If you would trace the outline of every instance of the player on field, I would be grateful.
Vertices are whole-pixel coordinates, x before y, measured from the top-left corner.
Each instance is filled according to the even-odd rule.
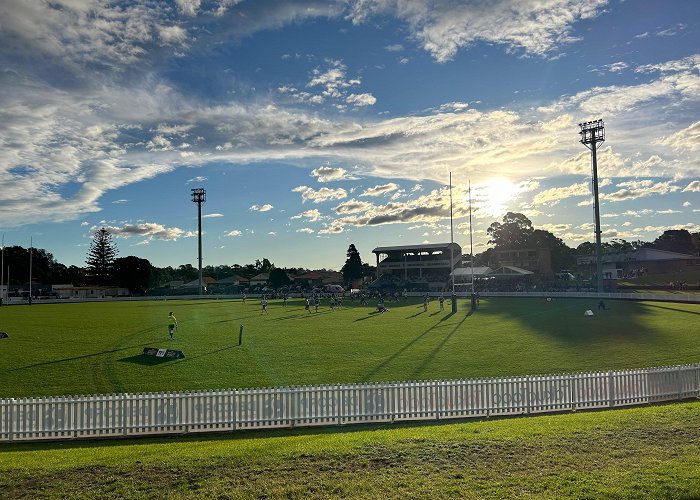
[[[177,321],[175,317],[173,312],[170,312],[168,316],[168,328],[171,341],[172,339],[173,341],[174,331],[177,326]]]
[[[441,312],[442,311],[444,311],[444,305],[445,299],[443,294],[441,294],[439,298],[439,303]]]

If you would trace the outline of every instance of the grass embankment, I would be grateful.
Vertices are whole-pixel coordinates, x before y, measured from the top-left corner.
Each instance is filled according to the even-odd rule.
[[[640,291],[653,291],[652,288],[667,293],[699,293],[696,291],[681,291],[670,289],[670,284],[681,281],[687,283],[692,286],[696,286],[700,284],[700,269],[692,269],[684,268],[682,272],[670,273],[662,273],[632,278],[628,278],[617,281],[618,285],[624,286],[629,288],[640,287]]]
[[[8,397],[187,390],[404,380],[469,378],[546,373],[618,369],[700,361],[700,305],[620,301],[605,301],[610,310],[598,311],[594,299],[526,299],[482,298],[480,309],[468,317],[466,300],[455,315],[440,310],[437,301],[432,301],[427,314],[417,301],[388,303],[389,313],[373,314],[374,306],[347,305],[341,310],[332,312],[325,301],[318,313],[307,313],[298,299],[284,309],[279,301],[271,301],[269,314],[261,316],[259,303],[221,300],[128,302],[17,306],[0,308],[0,330],[9,332],[11,338],[0,340],[0,397]],[[141,356],[144,346],[176,348],[185,352],[186,359],[166,362]],[[174,311],[180,323],[175,342],[167,340],[167,312]],[[240,323],[245,325],[243,346],[237,346]],[[585,309],[594,309],[594,317],[583,317]]]
[[[150,498],[154,497],[249,498],[318,498],[341,497],[382,498],[500,498],[516,496],[554,498],[699,498],[700,489],[700,402],[610,411],[443,424],[334,428],[164,439],[0,445],[0,498]]]

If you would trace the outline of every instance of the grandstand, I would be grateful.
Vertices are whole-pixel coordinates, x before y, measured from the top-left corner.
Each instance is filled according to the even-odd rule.
[[[401,287],[416,290],[442,290],[445,286],[453,269],[460,265],[462,257],[462,249],[457,243],[439,243],[435,244],[425,244],[379,247],[375,248],[372,252],[376,255],[377,283],[382,283],[389,287]]]

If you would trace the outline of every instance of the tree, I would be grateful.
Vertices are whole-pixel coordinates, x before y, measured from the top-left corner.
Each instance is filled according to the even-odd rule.
[[[274,263],[273,265],[267,258],[263,258],[261,262],[258,258],[255,263],[255,268],[258,273],[270,273],[274,267]]]
[[[87,268],[87,273],[95,284],[110,284],[113,264],[117,253],[117,249],[111,238],[111,234],[104,228],[102,228],[94,233],[92,242],[90,246],[86,260]]]
[[[347,258],[344,265],[341,270],[345,282],[351,283],[354,280],[363,278],[363,267],[359,252],[356,248],[354,244],[350,244],[346,254]]]
[[[143,259],[133,256],[128,256],[121,258],[114,259],[113,272],[114,281],[117,286],[127,288],[132,292],[141,293],[145,292],[150,287],[152,267],[150,263],[147,259]]]
[[[576,262],[575,251],[566,245],[562,240],[546,230],[535,229],[529,239],[528,245],[537,248],[547,248],[550,252],[551,265],[554,270],[570,269]]]
[[[291,281],[283,268],[275,268],[270,271],[269,276],[269,281],[270,285],[274,288],[279,288],[288,285]]]
[[[493,222],[486,231],[490,237],[489,244],[493,244],[500,249],[510,249],[526,247],[534,230],[531,221],[524,215],[520,213],[508,212],[503,218],[503,223]]]
[[[652,246],[657,249],[687,254],[694,254],[695,250],[692,236],[685,228],[680,230],[667,230],[652,243]]]

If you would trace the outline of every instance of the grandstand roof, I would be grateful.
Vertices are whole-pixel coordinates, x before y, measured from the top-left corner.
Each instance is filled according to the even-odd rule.
[[[452,246],[461,252],[461,247],[455,243],[437,243],[435,244],[418,244],[412,245],[392,246],[378,247],[371,251],[374,253],[386,253],[390,252],[413,251],[417,252],[424,251],[449,250]]]
[[[450,274],[454,276],[460,276],[458,277],[467,276],[471,276],[472,270],[469,266],[464,268],[457,268],[453,270]],[[493,272],[492,268],[488,267],[474,267],[473,272],[474,276],[479,276],[479,277],[488,275]]]

